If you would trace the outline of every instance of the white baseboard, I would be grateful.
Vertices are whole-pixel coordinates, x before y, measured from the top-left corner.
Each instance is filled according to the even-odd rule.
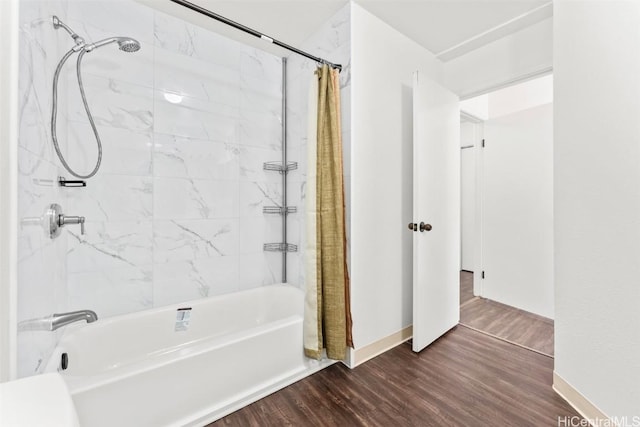
[[[609,417],[565,380],[555,372],[553,374],[553,390],[565,400],[581,415],[593,426],[597,427],[607,420],[609,420]],[[605,424],[608,425],[616,425],[614,424]]]
[[[398,345],[403,343],[412,338],[412,324],[395,333],[369,344],[361,348],[354,349],[351,354],[347,364],[350,368],[354,368],[359,365],[385,352]]]

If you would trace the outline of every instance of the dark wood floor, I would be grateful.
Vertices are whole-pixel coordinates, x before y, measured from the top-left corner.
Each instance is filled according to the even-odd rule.
[[[473,274],[468,272],[461,272],[460,286],[461,302],[460,323],[470,327],[553,357],[554,351],[554,322],[550,319],[490,300],[473,296]]]
[[[401,345],[351,370],[340,364],[333,365],[218,421],[210,426],[519,426],[557,426],[557,417],[577,416],[576,412],[551,389],[553,362],[550,358],[461,326],[458,326],[420,353],[413,353],[409,345]]]

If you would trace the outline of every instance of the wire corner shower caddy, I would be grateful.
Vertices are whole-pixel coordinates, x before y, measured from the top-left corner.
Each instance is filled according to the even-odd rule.
[[[263,206],[263,214],[279,214],[282,218],[282,237],[281,242],[273,243],[264,243],[263,250],[269,252],[282,252],[282,282],[287,283],[287,252],[298,252],[298,246],[287,242],[287,218],[289,214],[297,212],[297,207],[287,205],[287,177],[288,173],[298,168],[298,162],[287,161],[287,145],[286,94],[286,78],[287,74],[286,70],[287,62],[286,58],[282,58],[282,160],[266,162],[263,165],[263,169],[267,171],[272,171],[280,173],[282,177],[282,201],[280,206]]]

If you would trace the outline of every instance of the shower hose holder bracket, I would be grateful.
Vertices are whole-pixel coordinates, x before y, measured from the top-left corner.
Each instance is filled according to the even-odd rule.
[[[78,187],[86,187],[86,184],[87,185],[85,180],[68,180],[61,176],[58,179],[58,185],[61,187],[69,187],[73,188]]]

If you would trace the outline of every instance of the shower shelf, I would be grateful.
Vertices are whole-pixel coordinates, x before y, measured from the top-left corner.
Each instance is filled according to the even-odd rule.
[[[286,165],[283,165],[283,162],[277,161],[273,161],[271,162],[266,162],[262,165],[264,170],[275,171],[282,173],[286,173],[295,170],[299,167],[297,162],[286,162]]]
[[[285,243],[266,243],[263,247],[264,251],[273,252],[297,252],[298,250],[298,246],[293,244]]]
[[[263,213],[266,214],[279,214],[281,215],[295,213],[297,212],[297,207],[293,206],[282,207],[280,206],[267,206],[263,207]]]

